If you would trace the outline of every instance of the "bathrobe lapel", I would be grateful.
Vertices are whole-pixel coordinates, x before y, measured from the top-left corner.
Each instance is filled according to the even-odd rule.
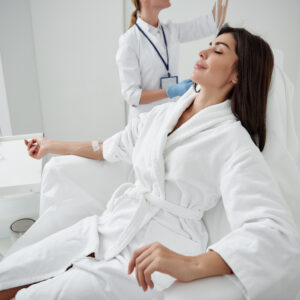
[[[155,180],[158,184],[161,195],[165,195],[165,189],[164,185],[165,177],[164,158],[163,155],[168,138],[168,134],[173,130],[182,114],[188,107],[195,98],[196,94],[191,88],[183,97],[179,99],[177,103],[168,110],[164,115],[161,124],[159,120],[158,121],[157,126],[152,126],[151,130],[151,134],[152,138],[147,140],[148,146],[151,150],[149,152],[150,156],[149,158],[153,167],[153,173],[155,176]]]
[[[180,144],[195,135],[215,127],[227,121],[237,121],[231,110],[231,104],[229,99],[219,104],[207,107],[196,114],[189,120],[184,123],[169,136],[168,135],[174,128],[183,112],[188,108],[196,96],[196,94],[192,87],[168,112],[164,114],[164,118],[161,124],[152,127],[152,133],[153,139],[147,139],[153,142],[147,146],[151,148],[150,154],[154,173],[162,195],[165,195],[165,190],[164,183],[165,179],[164,156],[173,144]]]
[[[173,132],[168,138],[168,142],[165,148],[165,152],[173,145],[182,143],[189,138],[195,135],[216,127],[228,121],[237,121],[231,110],[231,104],[229,99],[219,104],[207,107],[196,114],[190,119]]]

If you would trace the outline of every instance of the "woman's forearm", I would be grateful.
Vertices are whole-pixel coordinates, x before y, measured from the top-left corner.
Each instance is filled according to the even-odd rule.
[[[104,160],[103,155],[103,143],[98,141],[99,149],[95,152],[90,141],[86,142],[65,142],[50,140],[44,140],[44,145],[47,153],[57,154],[62,155],[75,155],[97,160]]]
[[[154,242],[135,250],[130,260],[128,267],[128,274],[131,274],[136,269],[136,277],[139,284],[145,291],[149,285],[152,289],[154,286],[151,276],[156,271],[167,274],[182,282],[189,282],[194,280],[208,277],[229,274],[233,272],[220,255],[213,251],[208,252],[197,256],[185,256],[177,253],[169,249],[158,242]]]
[[[141,96],[139,104],[146,104],[154,102],[168,97],[165,89],[161,89],[157,90],[142,90]]]
[[[213,251],[209,251],[205,253],[198,256],[192,257],[191,270],[193,272],[195,279],[205,278],[208,277],[228,274],[232,274],[233,273],[231,269],[228,265],[219,254]]]

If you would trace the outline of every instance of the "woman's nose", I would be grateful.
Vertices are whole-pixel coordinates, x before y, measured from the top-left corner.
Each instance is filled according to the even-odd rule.
[[[208,50],[202,50],[199,52],[199,56],[203,59],[206,59],[208,54],[207,51]]]

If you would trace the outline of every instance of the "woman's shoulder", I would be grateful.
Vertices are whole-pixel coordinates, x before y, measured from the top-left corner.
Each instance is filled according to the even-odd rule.
[[[249,155],[262,155],[259,149],[252,139],[250,135],[241,122],[237,120],[237,121],[232,123],[227,126],[224,126],[224,129],[219,131],[219,141],[222,141],[223,147],[222,145],[222,150],[223,154],[227,153],[228,157],[232,157],[236,156],[240,154],[249,153]]]

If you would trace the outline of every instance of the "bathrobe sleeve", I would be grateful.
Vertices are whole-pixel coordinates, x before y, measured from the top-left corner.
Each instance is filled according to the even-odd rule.
[[[187,22],[181,23],[172,23],[173,26],[177,33],[177,37],[179,42],[182,43],[200,39],[204,38],[217,33],[217,27],[212,13],[209,13],[211,14],[200,16],[193,20]]]
[[[225,209],[232,231],[219,241],[207,248],[215,251],[223,258],[242,283],[247,299],[293,299],[298,290],[299,280],[299,237],[291,214],[285,202],[282,198],[279,188],[273,179],[272,175],[260,152],[250,149],[240,153],[235,153],[225,166],[220,178],[220,189]],[[260,297],[266,293],[267,297]]]
[[[115,134],[111,137],[105,140],[103,144],[103,156],[106,161],[113,162],[124,161],[131,164],[132,162],[132,153],[135,146],[136,142],[139,137],[146,119],[149,113],[142,113],[136,117],[131,120],[125,128],[125,129]]]

